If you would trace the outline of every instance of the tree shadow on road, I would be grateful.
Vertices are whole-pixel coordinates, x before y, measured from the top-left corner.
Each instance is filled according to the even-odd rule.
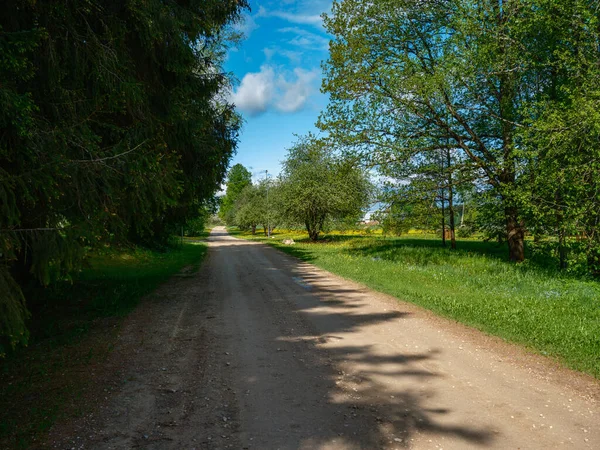
[[[312,412],[314,420],[289,430],[289,438],[280,448],[308,449],[313,448],[407,448],[421,435],[433,436],[442,444],[448,440],[461,442],[467,445],[489,445],[496,437],[490,426],[475,425],[461,422],[452,404],[443,404],[439,397],[439,380],[442,376],[436,369],[436,359],[441,355],[438,349],[419,350],[401,345],[387,345],[380,337],[386,335],[386,330],[405,327],[404,321],[411,318],[411,313],[392,307],[382,310],[384,303],[372,302],[366,290],[360,296],[355,288],[342,286],[317,274],[308,274],[300,262],[286,258],[283,263],[280,257],[270,256],[278,263],[277,270],[304,282],[296,284],[293,294],[284,296],[277,302],[284,320],[280,325],[280,334],[272,345],[282,347],[285,351],[272,353],[272,358],[286,357],[290,352],[303,360],[302,370],[317,372],[320,376],[320,382],[305,387],[310,393],[302,404]],[[268,283],[276,283],[268,271],[262,271]],[[289,383],[302,379],[294,377]],[[315,403],[308,399],[320,399]]]

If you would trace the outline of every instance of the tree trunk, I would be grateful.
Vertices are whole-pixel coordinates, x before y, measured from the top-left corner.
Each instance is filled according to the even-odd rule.
[[[251,229],[252,233],[252,235],[255,235],[256,233],[256,225],[252,225]]]
[[[449,221],[450,232],[451,244],[451,249],[456,249],[455,230],[455,222],[453,202],[452,171],[450,170],[451,164],[451,154],[450,149],[447,149],[447,156],[448,178],[448,199]]]
[[[441,192],[441,197],[442,201],[441,206],[442,216],[441,220],[442,226],[442,243],[443,247],[446,247],[446,243],[445,222],[445,197],[444,190],[442,187]]]
[[[441,194],[441,219],[442,231],[441,229],[442,237],[442,243],[443,247],[446,247],[445,219],[445,191],[443,187],[444,182],[444,160],[443,147],[440,154],[440,174],[441,190],[440,188]],[[446,144],[448,140],[446,137]]]
[[[451,244],[451,249],[456,249],[455,228],[455,221],[453,203],[452,195],[452,191],[450,188],[448,201],[449,219],[450,236]]]
[[[305,221],[305,224],[310,240],[314,242],[318,239],[319,232],[316,226],[316,224],[311,224],[309,220]]]
[[[567,267],[567,256],[566,237],[566,233],[562,225],[559,231],[559,246],[558,250],[559,256],[559,266],[560,270],[565,270]]]
[[[563,270],[567,268],[567,259],[566,236],[566,232],[564,224],[564,213],[562,207],[563,199],[561,194],[560,189],[557,189],[555,196],[555,204],[557,205],[556,212],[556,217],[558,236],[558,244],[559,266],[560,270]]]
[[[305,225],[310,238],[313,242],[318,240],[318,237],[323,226],[325,220],[325,216],[318,217],[314,216],[310,218],[312,219],[305,220]]]
[[[23,286],[27,284],[34,278],[32,272],[33,263],[32,252],[28,245],[27,239],[23,239],[23,243],[21,248],[17,254],[17,258],[13,263],[11,267],[11,273],[15,281],[21,286]]]
[[[509,252],[509,259],[513,262],[522,262],[524,259],[524,228],[518,217],[518,212],[516,208],[507,207],[505,210],[507,232]]]
[[[519,218],[514,195],[516,176],[515,168],[516,164],[514,149],[514,131],[516,95],[516,82],[515,71],[507,67],[499,76],[498,101],[502,139],[503,161],[503,168],[499,179],[503,193],[503,197],[509,252],[509,260],[515,262],[522,262],[524,258],[524,227]],[[497,25],[503,29],[515,6],[513,2],[502,1],[495,4],[497,15]],[[504,61],[508,50],[513,44],[512,40],[504,39],[500,44],[498,57],[500,61]]]
[[[318,238],[320,231],[315,227],[307,227],[307,229],[309,236],[310,240],[314,242],[318,240]]]

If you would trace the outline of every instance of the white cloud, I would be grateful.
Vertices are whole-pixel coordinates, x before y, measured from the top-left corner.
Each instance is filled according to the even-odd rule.
[[[274,56],[278,54],[288,59],[291,64],[296,65],[300,64],[303,53],[299,51],[295,51],[286,49],[282,49],[282,48],[278,46],[269,47],[263,48],[263,52],[265,55],[266,61],[269,62]]]
[[[275,88],[275,77],[273,68],[269,66],[263,65],[259,73],[249,73],[244,76],[239,87],[232,93],[231,100],[237,107],[251,115],[256,115],[266,111],[273,97]]]
[[[277,51],[277,49],[275,48],[263,48],[263,52],[267,61],[270,61]]]
[[[273,10],[269,11],[262,6],[260,6],[256,17],[275,17],[295,24],[312,25],[320,27],[322,26],[322,18],[317,14],[296,14],[284,11],[277,10]]]
[[[294,112],[302,109],[306,103],[313,90],[313,83],[317,78],[318,74],[317,70],[307,71],[297,67],[294,71],[295,81],[288,81],[282,75],[278,80],[278,86],[282,94],[277,102],[276,107],[283,112]]]
[[[282,49],[280,52],[282,55],[289,59],[290,62],[296,64],[300,63],[300,61],[302,56],[302,52],[300,52],[289,50]]]
[[[289,44],[311,50],[327,51],[329,47],[329,40],[326,38],[298,27],[286,27],[278,30],[278,32],[295,34],[295,37],[288,41]]]
[[[253,117],[265,112],[271,107],[278,111],[285,113],[292,113],[302,110],[306,105],[312,93],[316,91],[315,85],[319,75],[319,69],[307,70],[297,67],[293,72],[283,71],[276,75],[276,68],[265,63],[257,73],[249,73],[244,76],[238,88],[232,92],[230,100],[242,111]]]
[[[245,38],[248,38],[253,31],[260,27],[256,22],[253,16],[246,14],[242,16],[242,20],[234,25],[234,29],[238,32],[243,34]]]

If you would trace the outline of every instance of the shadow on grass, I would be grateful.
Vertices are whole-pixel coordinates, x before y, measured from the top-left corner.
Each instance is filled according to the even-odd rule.
[[[395,262],[407,262],[423,265],[452,264],[452,261],[475,256],[509,264],[508,255],[508,247],[506,243],[501,244],[489,242],[470,240],[457,240],[457,248],[453,250],[442,246],[441,242],[431,239],[394,238],[390,239],[378,238],[369,240],[355,240],[349,239],[349,245],[342,251],[352,256],[368,257]],[[561,272],[558,269],[558,260],[555,255],[544,253],[533,254],[526,245],[525,252],[526,258],[524,263],[511,266],[522,273],[532,272],[553,276],[559,276],[564,278],[581,279],[581,274]]]
[[[298,258],[304,261],[311,263],[315,261],[316,257],[314,253],[309,249],[305,249],[297,246],[287,245],[275,244],[275,248],[276,247],[287,254]]]
[[[342,244],[352,243],[356,249],[362,248],[370,249],[374,252],[390,249],[407,247],[438,250],[451,252],[457,254],[478,254],[498,259],[504,261],[508,261],[508,247],[506,243],[467,239],[457,239],[457,246],[456,250],[451,250],[449,241],[443,246],[441,239],[428,235],[420,237],[369,235],[354,235],[324,234],[316,241],[311,241],[307,235],[302,238],[294,238],[298,244],[309,245]],[[236,230],[228,230],[231,235],[239,238],[266,241],[262,236],[254,235]],[[280,236],[276,231],[274,239],[279,240],[288,234],[283,232]]]
[[[506,243],[487,242],[475,240],[457,240],[457,249],[451,250],[449,241],[445,247],[439,239],[429,238],[389,237],[375,237],[363,236],[362,239],[355,239],[351,236],[346,239],[339,239],[342,237],[332,236],[332,242],[346,242],[350,241],[353,243],[352,248],[355,252],[361,252],[366,256],[371,256],[375,254],[389,252],[390,250],[408,248],[430,250],[433,252],[461,256],[480,255],[504,261],[508,261],[508,248]]]
[[[463,240],[457,241],[457,249],[451,250],[448,246],[444,248],[440,240],[429,238],[421,238],[387,237],[363,235],[346,236],[342,235],[326,235],[314,243],[308,237],[296,240],[297,246],[284,245],[280,241],[268,242],[284,252],[308,262],[315,262],[320,251],[330,245],[334,246],[339,245],[339,252],[355,257],[375,258],[395,262],[404,262],[405,258],[412,260],[417,260],[422,265],[447,263],[453,259],[458,258],[476,256],[481,256],[508,263],[508,250],[506,244],[469,240]],[[547,268],[548,263],[542,261],[538,266]],[[263,242],[268,241],[261,239],[256,239]],[[247,237],[240,234],[242,238]]]
[[[416,237],[394,237],[363,235],[326,235],[316,242],[312,242],[307,238],[298,240],[297,242],[310,245],[336,244],[345,245],[344,252],[350,255],[377,258],[393,261],[398,261],[402,259],[400,254],[406,251],[415,251],[420,253],[420,258],[424,264],[444,262],[451,258],[478,256],[489,258],[502,262],[509,263],[507,243],[500,243],[489,241],[456,239],[457,249],[451,250],[449,241],[445,247],[441,240],[430,236]],[[525,245],[526,264],[517,266],[524,272],[532,270],[541,271],[549,275],[559,275],[571,278],[582,278],[578,273],[568,274],[558,270],[558,258],[555,254],[548,252],[538,252],[534,253],[526,240]],[[300,251],[298,257],[305,259]],[[293,252],[285,250],[289,253]]]

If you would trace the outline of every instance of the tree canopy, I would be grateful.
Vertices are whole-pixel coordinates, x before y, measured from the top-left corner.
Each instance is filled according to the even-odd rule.
[[[33,278],[45,284],[57,277],[65,277],[77,267],[85,250],[109,242],[164,243],[176,226],[196,217],[221,184],[237,142],[240,119],[225,95],[230,83],[221,66],[234,23],[247,5],[246,0],[139,1],[125,2],[113,0],[23,2],[19,0],[7,0],[0,5],[0,294],[0,333],[9,347],[26,340],[26,307],[19,287]]]
[[[301,138],[289,149],[287,157],[283,164],[283,171],[281,177],[281,214],[289,221],[302,224],[306,227],[311,240],[317,240],[325,224],[327,219],[341,219],[350,217],[358,221],[370,202],[371,185],[366,172],[352,163],[352,161],[336,156],[323,142],[310,135]]]
[[[221,198],[219,215],[227,224],[232,225],[235,223],[236,209],[236,204],[245,188],[252,185],[252,174],[243,165],[238,163],[232,167],[228,173],[225,195]]]
[[[325,27],[333,36],[322,89],[330,95],[330,102],[318,125],[329,134],[331,141],[386,175],[404,181],[407,167],[422,168],[432,153],[450,152],[464,175],[460,179],[473,184],[481,197],[490,199],[490,221],[502,216],[511,261],[523,261],[525,233],[537,230],[570,237],[584,236],[589,263],[596,264],[598,243],[597,214],[582,216],[583,209],[598,211],[597,179],[598,117],[598,93],[600,49],[600,31],[597,1],[571,0],[538,0],[419,2],[408,0],[342,0],[334,2],[331,15],[325,18]],[[448,179],[446,189],[452,188],[457,181]],[[394,167],[403,169],[394,176]]]
[[[263,226],[264,234],[267,235],[270,227],[271,232],[281,220],[280,211],[280,184],[270,179],[264,179],[255,184],[251,184],[245,187],[241,193],[236,203],[235,224],[242,229],[250,229],[254,235],[258,225]]]

